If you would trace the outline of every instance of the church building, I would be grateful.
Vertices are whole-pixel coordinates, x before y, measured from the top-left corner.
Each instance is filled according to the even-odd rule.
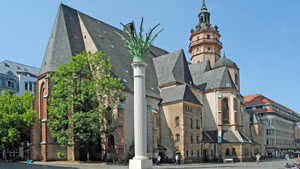
[[[240,93],[240,70],[237,64],[224,55],[220,55],[223,45],[220,41],[221,35],[217,26],[211,26],[210,13],[204,1],[199,16],[199,22],[191,32],[189,49],[191,60],[187,61],[186,55],[182,49],[173,52],[169,52],[158,47],[152,45],[146,57],[147,66],[146,73],[146,87],[147,115],[145,121],[147,132],[147,152],[150,158],[160,153],[163,159],[174,159],[175,155],[179,153],[185,162],[200,161],[209,161],[231,157],[237,160],[246,160],[258,153],[263,153],[264,149],[260,141],[263,136],[264,126],[253,112],[246,112],[243,97]],[[56,69],[59,64],[69,62],[71,56],[84,50],[92,52],[101,51],[111,58],[111,62],[115,75],[119,77],[126,87],[123,93],[126,99],[114,112],[114,119],[122,124],[115,133],[105,138],[101,138],[95,145],[96,149],[90,150],[75,146],[76,155],[75,160],[86,160],[86,153],[90,153],[91,159],[99,159],[112,153],[116,153],[118,160],[126,160],[132,155],[134,143],[133,131],[133,74],[131,66],[131,58],[122,40],[116,32],[125,35],[123,31],[65,5],[61,4],[59,8],[41,67],[40,73],[37,79],[35,88],[36,92],[34,107],[37,112],[37,118],[33,124],[32,133],[31,159],[44,161],[57,160],[57,152],[63,152],[68,155],[64,158],[69,159],[67,148],[57,144],[52,136],[47,124],[47,103],[51,93],[52,86],[50,72]],[[110,149],[106,151],[103,143],[109,144]]]

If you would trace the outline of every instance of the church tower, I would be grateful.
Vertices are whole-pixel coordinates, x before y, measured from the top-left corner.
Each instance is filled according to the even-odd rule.
[[[199,16],[198,14],[199,20],[199,22],[195,28],[191,30],[190,42],[189,51],[191,54],[191,63],[194,64],[199,63],[203,61],[209,60],[212,67],[220,57],[220,52],[222,48],[222,44],[219,40],[221,36],[219,33],[217,25],[213,27],[211,26],[210,21],[210,13],[206,6],[205,1],[206,0],[203,0],[203,5],[201,9]]]

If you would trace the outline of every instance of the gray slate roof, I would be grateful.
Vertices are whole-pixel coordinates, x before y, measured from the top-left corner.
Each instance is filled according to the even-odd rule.
[[[234,131],[230,130],[222,131],[222,143],[241,143],[241,142],[234,133]],[[216,130],[212,131],[203,131],[203,142],[206,143],[218,143],[218,131]],[[250,143],[249,139],[239,132],[243,140],[243,143]]]
[[[231,60],[225,56],[217,60],[216,65],[215,63],[214,68],[222,67],[223,66],[233,66],[237,68],[238,68],[236,64],[237,63],[235,63]]]
[[[235,85],[227,68],[226,67],[222,67],[217,69],[213,69],[209,71],[202,73],[198,73],[194,66],[189,66],[192,67],[191,72],[194,84],[198,86],[201,90],[223,89],[229,88],[234,89],[236,89]]]
[[[67,6],[62,4],[59,9],[54,26],[52,34],[50,38],[44,59],[41,68],[41,73],[48,72],[55,69],[60,64],[70,62],[70,56],[81,52],[85,49],[82,37],[78,16],[78,13],[97,48],[111,58],[111,62],[114,72],[117,77],[121,78],[125,85],[127,90],[133,91],[133,74],[131,66],[131,58],[127,50],[124,46],[124,43],[116,32],[125,35],[124,32],[112,26],[93,18]],[[152,58],[167,54],[168,52],[159,48],[152,46],[146,58],[146,62],[149,64],[146,70],[146,94],[153,97],[160,98],[156,73],[153,64]]]
[[[40,70],[41,69],[30,66],[13,62],[9,61],[4,61],[0,63],[0,73],[4,74],[13,75],[15,76],[20,73],[32,75],[30,76],[38,76]],[[8,74],[8,72],[10,72],[13,74]]]
[[[189,64],[189,68],[191,72],[195,73],[200,74],[204,73],[210,70],[211,70],[211,66],[209,61],[207,60],[204,61],[196,64]]]
[[[153,60],[158,80],[159,85],[167,84],[168,83],[175,82],[183,84],[185,83],[188,84],[193,85],[193,82],[186,58],[184,54],[184,52],[181,48],[181,50],[176,51],[159,57],[153,58]]]
[[[167,103],[178,101],[185,101],[190,102],[196,104],[201,104],[199,100],[195,97],[190,88],[188,85],[185,84],[183,85],[173,87],[165,88],[161,89],[161,94],[162,100],[163,98],[162,104]]]
[[[85,49],[84,45],[81,31],[77,14],[77,11],[65,5],[61,4],[59,8],[53,28],[48,44],[44,58],[42,63],[41,68],[40,74],[54,70],[58,65],[62,63],[66,63],[70,61],[70,56],[74,55],[81,52]]]

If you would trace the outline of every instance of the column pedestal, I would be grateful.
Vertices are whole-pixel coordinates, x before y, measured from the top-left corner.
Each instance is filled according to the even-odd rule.
[[[134,76],[134,135],[135,153],[135,157],[131,160],[129,162],[129,169],[152,169],[152,160],[148,159],[146,155],[145,144],[145,142],[147,134],[145,134],[145,127],[144,122],[145,124],[144,118],[147,115],[145,111],[146,110],[145,99],[146,94],[145,91],[145,70],[147,66],[147,64],[143,62],[136,62],[132,64],[132,65]]]

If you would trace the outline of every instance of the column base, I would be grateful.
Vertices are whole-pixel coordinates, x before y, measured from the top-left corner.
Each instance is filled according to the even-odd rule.
[[[150,169],[154,168],[152,166],[152,160],[150,159],[133,159],[129,161],[129,169]]]

